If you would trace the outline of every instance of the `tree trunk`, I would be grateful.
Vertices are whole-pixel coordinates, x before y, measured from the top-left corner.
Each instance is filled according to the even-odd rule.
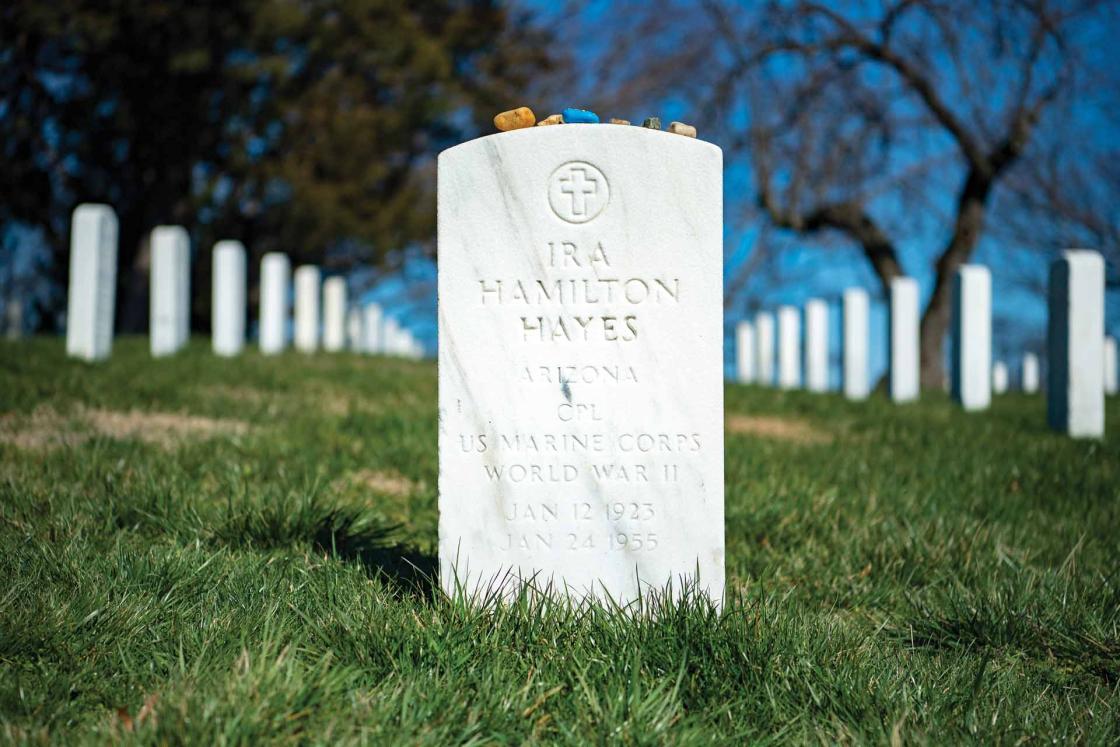
[[[936,279],[934,289],[921,321],[921,387],[927,389],[941,389],[945,380],[943,344],[950,323],[953,286],[957,269],[969,259],[978,241],[983,226],[987,200],[992,184],[990,177],[971,170],[958,199],[957,216],[952,237],[936,263]]]

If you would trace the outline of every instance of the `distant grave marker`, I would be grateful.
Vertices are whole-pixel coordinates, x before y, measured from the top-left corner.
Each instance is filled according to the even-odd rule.
[[[815,392],[826,392],[828,388],[829,349],[828,338],[828,305],[823,299],[811,299],[805,303],[805,383],[808,390]]]
[[[580,597],[591,595],[628,603],[673,581],[676,591],[692,580],[718,600],[723,593],[722,158],[719,148],[698,140],[644,128],[606,125],[566,125],[518,130],[474,140],[441,153],[438,172],[439,238],[440,563],[444,589],[474,594],[502,583],[507,594],[520,578]]]
[[[746,321],[740,321],[736,329],[736,374],[738,382],[744,384],[754,383],[755,377],[755,351],[754,329],[751,323]]]
[[[240,241],[224,240],[216,243],[213,250],[212,267],[212,344],[214,353],[221,356],[235,356],[241,353],[244,347],[247,306],[246,302],[247,264],[246,249]]]
[[[978,265],[962,265],[955,276],[953,294],[953,315],[951,349],[952,373],[951,395],[966,411],[984,410],[990,405],[991,393],[991,277],[988,268]]]
[[[891,399],[898,404],[918,399],[920,391],[919,375],[920,363],[919,285],[915,279],[906,277],[896,277],[890,282],[889,345],[889,385]]]
[[[869,297],[865,290],[857,288],[849,288],[844,291],[842,303],[843,339],[843,388],[846,399],[859,400],[866,399],[870,391],[868,370],[869,364]]]
[[[315,352],[319,346],[320,330],[321,273],[318,267],[309,265],[297,267],[294,277],[294,347],[301,352],[308,353]]]
[[[68,356],[91,361],[103,360],[109,356],[112,345],[117,266],[118,222],[112,207],[100,204],[82,204],[75,209],[72,217],[66,326],[66,351]]]
[[[329,352],[337,352],[345,349],[347,333],[346,327],[347,289],[345,277],[330,277],[323,282],[323,348]]]
[[[992,367],[992,390],[993,394],[1000,395],[1007,393],[1009,386],[1009,371],[1007,365],[1002,361],[995,361]]]
[[[1098,252],[1085,250],[1067,250],[1051,265],[1049,281],[1049,302],[1047,388],[1048,420],[1052,428],[1076,438],[1098,438],[1104,435],[1105,418],[1104,407],[1104,260]]]
[[[180,226],[158,226],[151,232],[150,299],[150,348],[152,356],[159,357],[174,354],[185,345],[189,337],[190,281],[190,242],[186,229]]]
[[[792,306],[781,306],[778,311],[778,384],[781,389],[794,389],[801,386],[801,364],[800,315],[798,309]]]
[[[756,356],[756,382],[764,386],[775,386],[775,326],[773,314],[766,312],[759,312],[755,318]]]
[[[1024,393],[1037,393],[1039,389],[1040,381],[1039,357],[1034,353],[1029,352],[1024,354],[1022,361],[1021,378],[1021,388]]]
[[[366,305],[363,312],[364,320],[365,352],[371,354],[385,353],[384,342],[384,314],[379,304],[371,303]]]
[[[259,325],[259,344],[261,352],[267,355],[281,353],[287,346],[287,332],[289,321],[289,307],[290,262],[287,256],[281,253],[270,253],[263,255],[261,263]]]

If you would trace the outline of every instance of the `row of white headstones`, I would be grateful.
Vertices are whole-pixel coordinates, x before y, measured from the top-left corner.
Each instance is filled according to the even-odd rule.
[[[1104,397],[1118,392],[1117,340],[1104,334],[1104,260],[1097,251],[1069,250],[1052,264],[1049,282],[1048,369],[1047,396],[1049,421],[1053,428],[1076,437],[1100,437],[1104,431]],[[1002,361],[992,361],[991,274],[983,265],[963,265],[955,275],[949,380],[952,397],[967,411],[989,408],[992,393],[1003,394],[1009,389],[1008,366]],[[737,377],[740,382],[791,389],[802,388],[801,314],[795,306],[782,306],[777,310],[776,339],[774,314],[763,312],[737,325]],[[900,403],[915,401],[920,394],[920,316],[918,283],[910,277],[893,278],[889,288],[888,387],[891,400]],[[843,392],[848,399],[861,400],[869,395],[869,296],[863,288],[846,289],[842,299]],[[829,389],[828,305],[824,299],[811,299],[804,306],[804,388],[821,393]],[[1039,357],[1028,351],[1022,358],[1021,389],[1034,394],[1040,387]]]
[[[294,304],[288,302],[293,275],[288,257],[281,253],[267,253],[261,261],[259,345],[263,354],[277,354],[288,347],[289,313],[294,305],[293,346],[303,352],[351,350],[421,359],[425,353],[422,344],[376,303],[348,308],[347,282],[342,276],[322,279],[320,268],[305,264],[294,271]],[[93,361],[107,358],[111,351],[117,264],[117,217],[110,206],[84,203],[73,212],[67,322],[67,355]],[[159,226],[152,231],[150,243],[150,347],[153,357],[172,355],[187,343],[189,336],[190,284],[190,250],[188,232],[181,226]],[[245,348],[247,309],[247,251],[240,241],[224,240],[214,245],[212,257],[212,346],[219,356],[237,356]]]

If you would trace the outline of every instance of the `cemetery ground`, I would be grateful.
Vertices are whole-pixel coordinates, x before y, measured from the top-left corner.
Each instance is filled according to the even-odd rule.
[[[1004,395],[986,413],[964,414],[939,393],[902,407],[877,394],[868,401],[727,385],[726,489],[728,598],[721,616],[697,599],[663,606],[653,619],[532,599],[482,611],[445,598],[432,583],[437,528],[436,375],[434,363],[340,355],[215,358],[201,339],[176,356],[153,361],[145,338],[124,338],[104,365],[67,361],[59,339],[0,346],[0,741],[391,742],[442,744],[495,742],[702,743],[723,741],[1036,742],[1052,738],[1103,743],[1120,738],[1120,401],[1108,402],[1112,436],[1103,443],[1075,441],[1047,431],[1042,397]]]

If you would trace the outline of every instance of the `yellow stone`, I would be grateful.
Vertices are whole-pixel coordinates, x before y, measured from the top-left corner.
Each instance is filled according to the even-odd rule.
[[[500,113],[494,117],[494,123],[496,128],[501,131],[507,131],[529,127],[535,123],[536,119],[534,114],[530,108],[522,106],[518,108]]]
[[[669,123],[668,132],[689,137],[696,138],[697,136],[697,132],[696,127],[675,121]]]
[[[612,117],[609,121],[610,124],[625,125],[629,125],[631,124],[629,120],[613,118]]]
[[[563,124],[564,120],[561,114],[552,114],[536,123],[539,126]]]

